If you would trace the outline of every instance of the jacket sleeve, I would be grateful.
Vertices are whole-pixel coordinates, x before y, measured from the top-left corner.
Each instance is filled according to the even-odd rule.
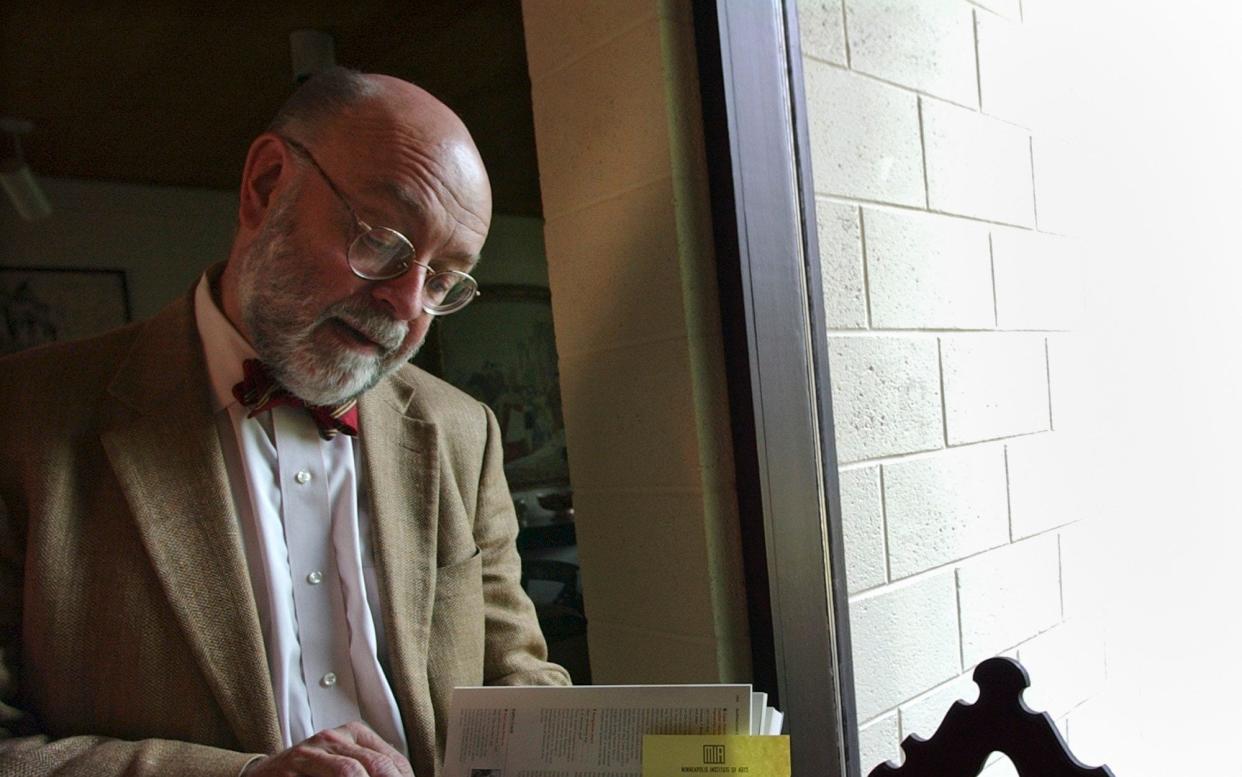
[[[4,504],[0,500],[0,774],[33,777],[44,775],[95,777],[155,777],[159,775],[178,774],[187,777],[233,777],[256,756],[197,744],[160,739],[129,741],[99,736],[83,735],[54,738],[42,731],[35,716],[22,708],[21,667],[24,534],[11,518]]]
[[[516,546],[518,526],[512,500],[503,470],[503,454],[499,426],[492,411],[483,405],[486,416],[487,434],[475,512],[475,540],[481,552],[485,617],[484,683],[491,685],[569,685],[569,674],[560,666],[547,661],[547,649],[532,603],[521,586],[521,562]]]

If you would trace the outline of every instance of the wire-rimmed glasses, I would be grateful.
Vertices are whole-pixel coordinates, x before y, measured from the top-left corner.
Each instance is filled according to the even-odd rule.
[[[416,266],[426,273],[422,285],[424,310],[431,315],[445,315],[462,309],[479,294],[476,280],[467,273],[454,270],[437,270],[414,259],[414,245],[402,233],[392,228],[369,225],[360,218],[352,205],[319,164],[308,149],[297,141],[284,137],[286,143],[307,159],[354,218],[358,233],[349,244],[346,256],[348,267],[359,278],[372,281],[383,281],[401,277]]]

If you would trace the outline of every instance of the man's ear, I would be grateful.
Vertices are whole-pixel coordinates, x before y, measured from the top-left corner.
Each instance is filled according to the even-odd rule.
[[[288,147],[274,133],[262,133],[251,143],[244,166],[240,190],[239,223],[243,229],[257,230],[279,191],[290,180],[293,169]]]

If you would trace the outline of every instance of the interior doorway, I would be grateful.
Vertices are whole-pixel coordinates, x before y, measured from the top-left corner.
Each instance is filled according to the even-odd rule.
[[[567,667],[578,684],[591,681],[556,357],[521,10],[518,0],[475,2],[288,2],[272,5],[236,4],[209,15],[180,4],[33,2],[6,3],[0,19],[0,113],[29,121],[32,130],[22,137],[25,161],[44,188],[53,212],[43,221],[24,222],[6,202],[0,209],[0,241],[3,245],[0,293],[6,313],[4,347],[10,351],[50,339],[84,336],[151,315],[191,286],[205,267],[226,257],[235,223],[237,184],[247,148],[294,86],[298,69],[289,37],[294,30],[319,30],[337,62],[363,71],[389,73],[419,84],[447,103],[469,126],[488,169],[494,196],[494,223],[476,274],[482,294],[469,309],[436,321],[416,363],[491,406],[503,427],[506,466],[520,527],[525,583],[538,608],[553,659]]]

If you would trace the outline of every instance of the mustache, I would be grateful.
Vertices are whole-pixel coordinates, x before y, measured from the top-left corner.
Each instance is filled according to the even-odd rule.
[[[351,297],[333,304],[323,311],[316,324],[335,318],[340,319],[389,352],[395,351],[401,347],[408,333],[408,323],[394,319],[374,307],[365,300]]]

